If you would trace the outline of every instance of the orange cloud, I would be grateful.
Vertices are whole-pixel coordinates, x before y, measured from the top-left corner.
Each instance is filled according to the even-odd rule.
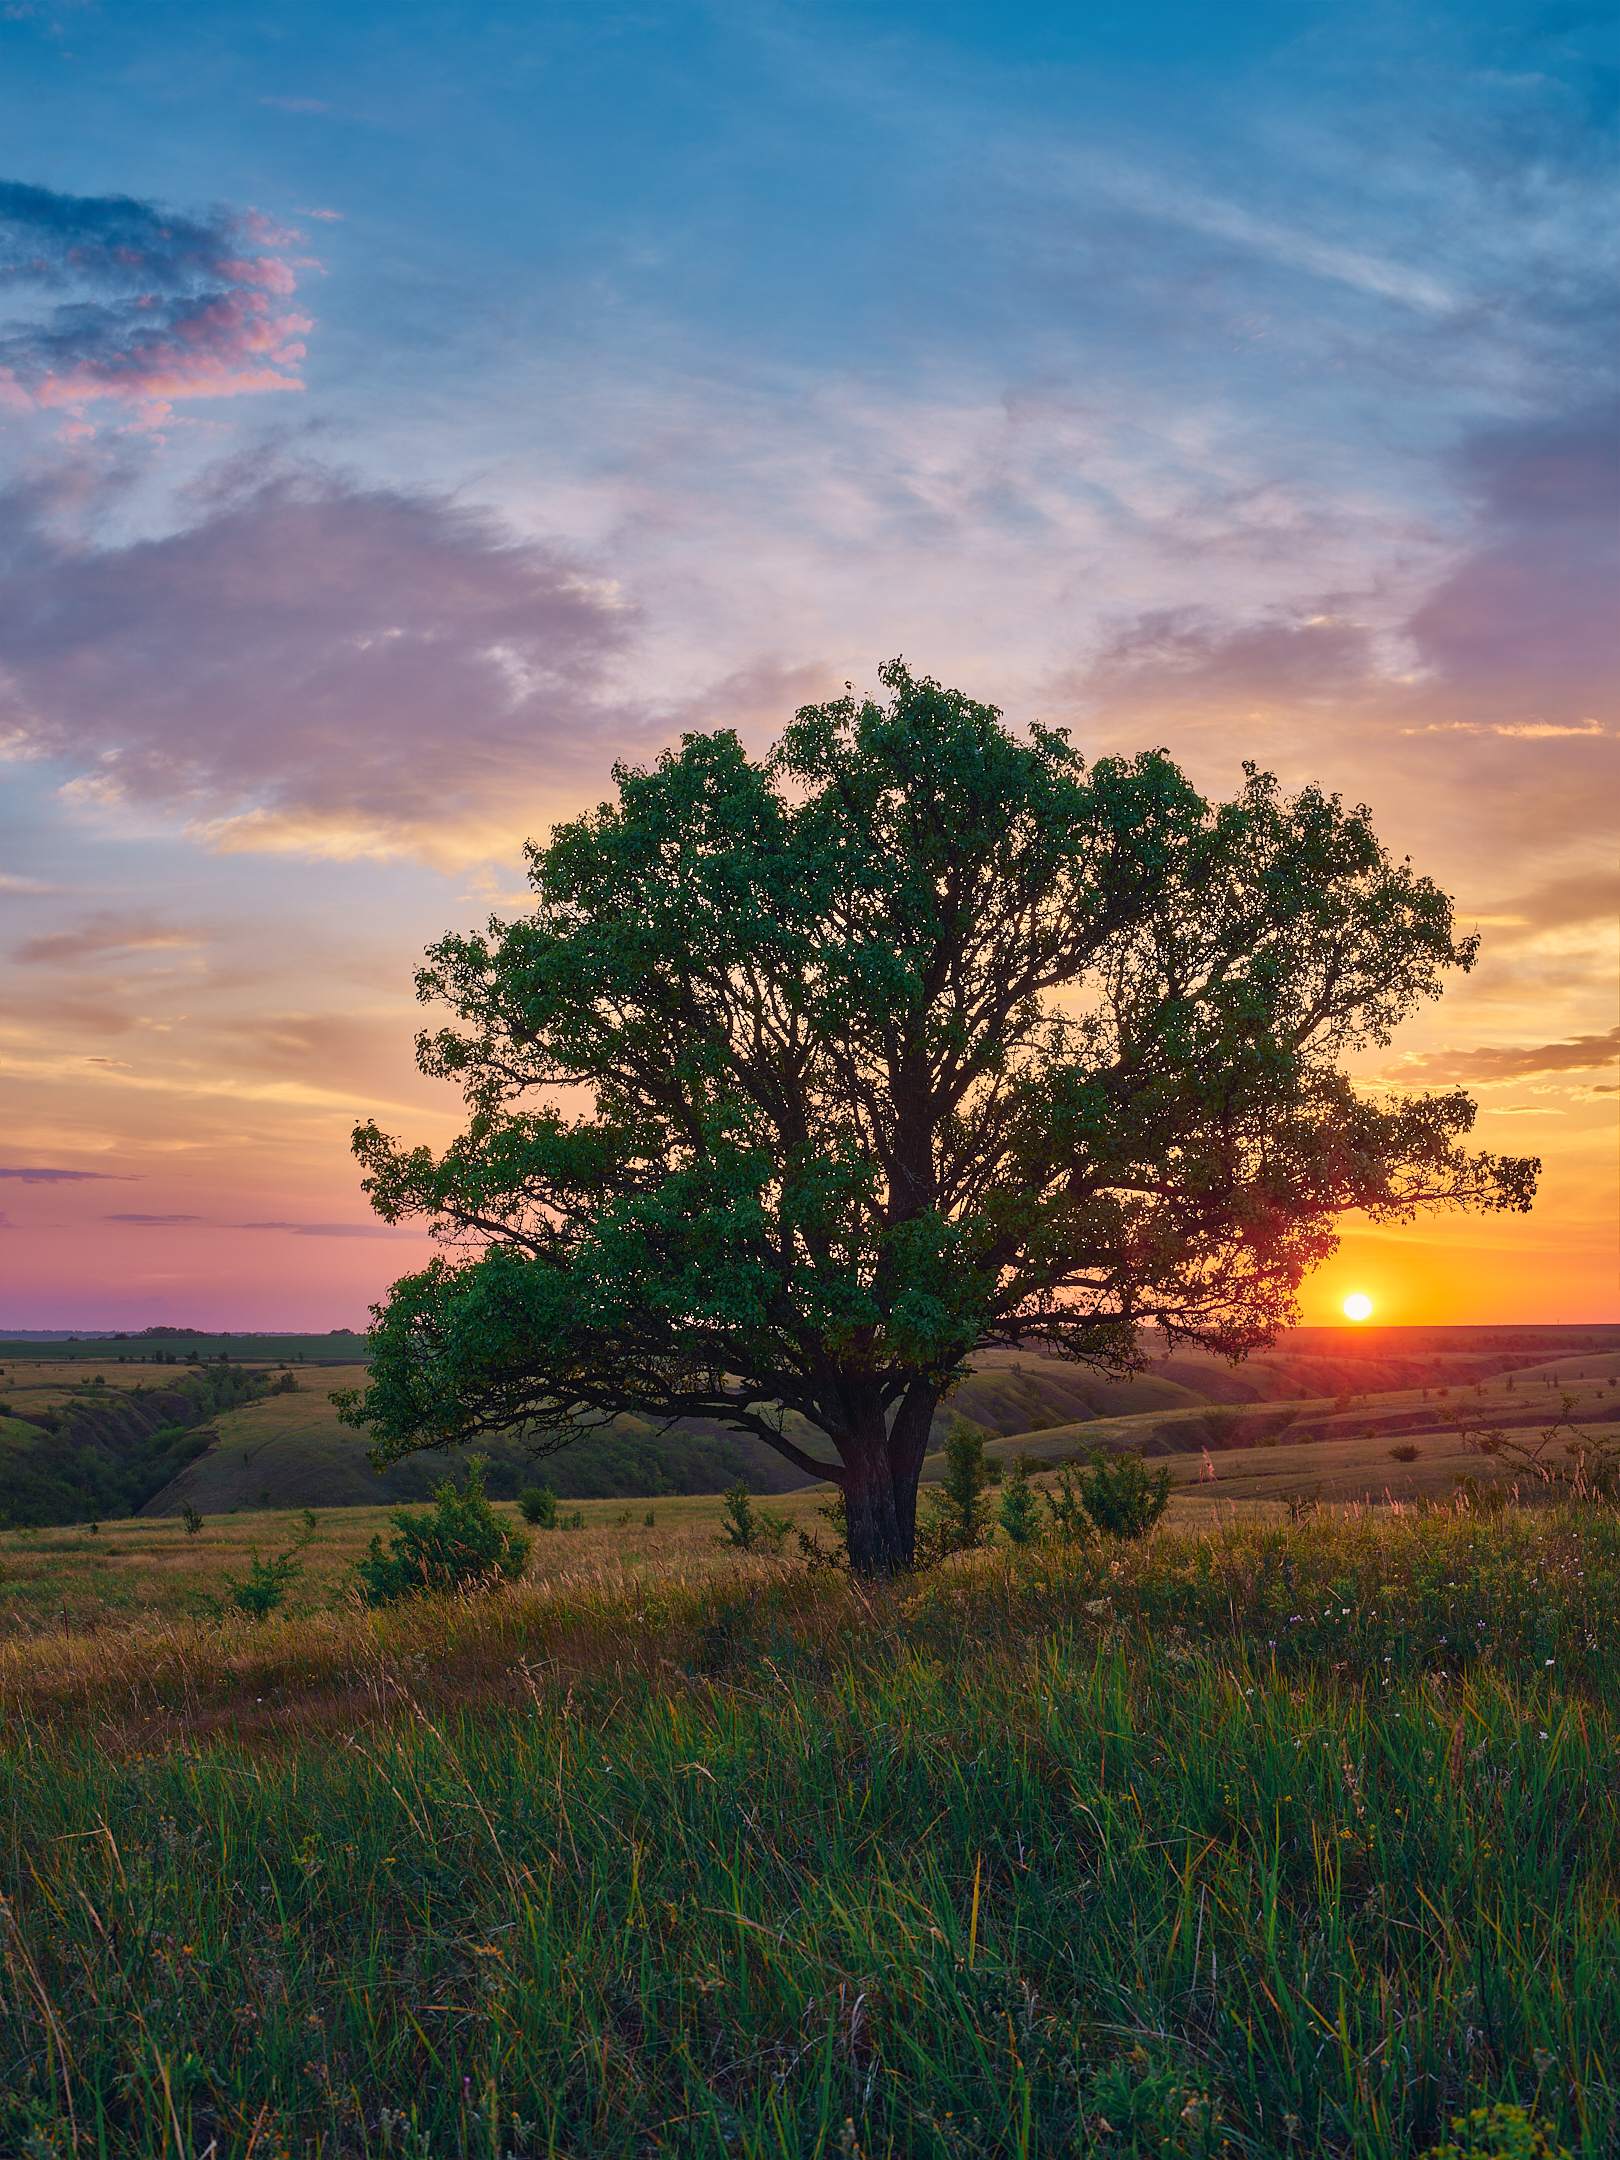
[[[1485,1046],[1468,1050],[1444,1049],[1410,1055],[1380,1076],[1391,1081],[1422,1086],[1460,1084],[1477,1087],[1497,1086],[1544,1075],[1591,1070],[1620,1059],[1620,1026],[1603,1035],[1586,1034],[1561,1043],[1520,1046]]]

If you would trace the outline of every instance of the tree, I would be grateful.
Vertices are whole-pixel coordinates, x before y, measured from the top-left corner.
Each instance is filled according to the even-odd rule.
[[[373,1206],[390,1222],[424,1216],[453,1250],[398,1283],[375,1313],[369,1386],[344,1411],[372,1434],[374,1462],[518,1427],[541,1454],[618,1415],[717,1420],[842,1488],[853,1566],[890,1571],[912,1558],[917,1484],[935,1411],[986,1346],[1024,1347],[1120,1373],[1142,1366],[1141,1328],[1238,1358],[1295,1318],[1297,1285],[1334,1247],[1341,1213],[1401,1219],[1428,1205],[1528,1208],[1538,1164],[1461,1152],[1475,1109],[1462,1092],[1380,1102],[1358,1093],[1338,1068],[1475,958],[1440,890],[1382,851],[1366,813],[1310,787],[1290,799],[1250,765],[1236,800],[1208,804],[1162,751],[1086,764],[1061,730],[1011,734],[996,712],[893,663],[880,672],[890,698],[804,708],[763,762],[728,732],[689,735],[650,770],[615,767],[618,797],[528,848],[534,912],[431,947],[416,987],[457,1021],[417,1041],[422,1071],[463,1086],[471,1122],[443,1154],[400,1146],[369,1122],[353,1136]]]

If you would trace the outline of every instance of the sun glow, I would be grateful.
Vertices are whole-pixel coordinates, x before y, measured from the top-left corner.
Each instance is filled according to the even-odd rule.
[[[1344,1300],[1342,1309],[1347,1317],[1355,1322],[1365,1321],[1371,1315],[1373,1308],[1372,1300],[1363,1293],[1354,1293]]]

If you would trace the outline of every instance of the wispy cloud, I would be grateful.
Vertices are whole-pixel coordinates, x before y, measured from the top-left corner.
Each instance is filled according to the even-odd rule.
[[[243,1229],[257,1231],[271,1230],[288,1232],[300,1236],[331,1238],[355,1238],[393,1240],[409,1239],[418,1234],[394,1229],[382,1224],[350,1223],[304,1223],[289,1221],[263,1221],[242,1224]]]
[[[313,320],[293,305],[298,273],[308,262],[288,256],[298,237],[254,211],[217,210],[205,218],[189,218],[129,197],[72,197],[15,182],[0,183],[0,293],[37,292],[55,305],[0,338],[0,404],[81,414],[105,401],[138,406],[145,423],[156,424],[180,400],[303,389],[297,370]]]
[[[0,1179],[16,1180],[28,1184],[55,1184],[96,1181],[138,1182],[139,1178],[131,1175],[93,1172],[51,1167],[0,1167]]]
[[[106,1222],[146,1228],[165,1228],[189,1226],[202,1222],[205,1218],[192,1214],[167,1214],[117,1213],[102,1217]]]
[[[85,958],[98,958],[112,953],[193,949],[211,942],[214,932],[164,923],[148,916],[123,916],[105,910],[87,918],[75,926],[38,935],[15,949],[14,958],[22,964],[63,966]]]

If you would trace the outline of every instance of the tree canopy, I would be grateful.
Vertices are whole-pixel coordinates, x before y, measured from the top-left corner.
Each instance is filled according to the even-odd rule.
[[[375,1308],[370,1385],[345,1413],[372,1432],[377,1461],[515,1426],[543,1453],[620,1414],[720,1420],[843,1489],[852,1564],[887,1571],[912,1558],[917,1484],[936,1407],[988,1346],[1019,1346],[1121,1372],[1139,1367],[1145,1326],[1238,1359],[1295,1319],[1300,1281],[1334,1249],[1338,1217],[1407,1218],[1426,1206],[1528,1209],[1539,1164],[1462,1150],[1475,1110],[1464,1092],[1372,1099],[1340,1069],[1476,957],[1441,890],[1380,847],[1366,812],[1310,787],[1291,797],[1250,765],[1235,800],[1206,802],[1163,751],[1086,763],[1061,730],[1009,731],[999,714],[894,662],[881,671],[886,703],[855,696],[802,710],[762,761],[729,732],[687,735],[650,770],[615,767],[617,798],[528,848],[534,911],[431,947],[417,989],[455,1021],[417,1039],[421,1069],[463,1085],[470,1123],[441,1156],[361,1125],[353,1138],[373,1206],[389,1221],[426,1216],[448,1249]]]

